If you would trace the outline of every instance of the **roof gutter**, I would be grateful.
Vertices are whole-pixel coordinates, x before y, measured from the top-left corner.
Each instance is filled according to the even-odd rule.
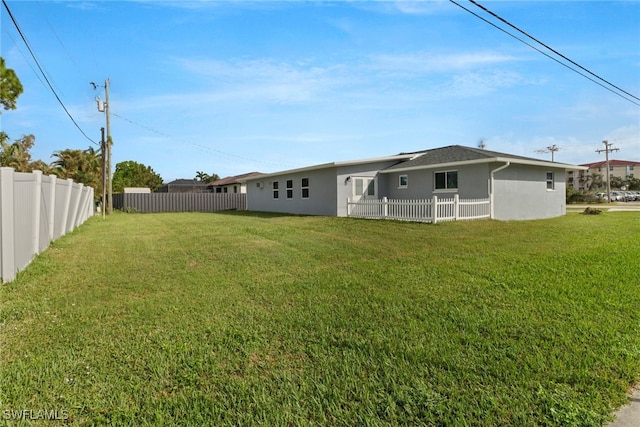
[[[495,219],[494,212],[494,174],[507,168],[511,165],[511,161],[505,161],[507,162],[503,165],[495,169],[490,171],[490,201],[491,219]]]

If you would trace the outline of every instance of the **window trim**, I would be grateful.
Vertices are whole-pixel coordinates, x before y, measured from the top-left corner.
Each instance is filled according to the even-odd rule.
[[[286,186],[286,199],[291,200],[289,199],[293,199],[293,179],[288,179],[290,180],[286,180],[285,184]]]
[[[272,184],[272,195],[274,200],[277,199],[279,199],[279,182],[277,181],[273,181]]]
[[[458,170],[443,170],[439,171],[434,171],[433,180],[433,193],[445,193],[458,192],[459,185],[458,182]],[[445,188],[437,188],[437,180],[436,176],[439,174],[444,174],[445,184]],[[448,188],[449,178],[450,173],[456,173],[456,184],[455,182],[456,187]]]
[[[403,174],[398,176],[398,189],[404,189],[408,188],[408,176],[407,174]],[[403,182],[403,177],[404,179],[404,185]]]
[[[546,187],[547,191],[555,191],[555,176],[554,172],[550,171],[546,171]]]
[[[310,181],[308,177],[304,177],[306,178],[301,178],[301,198],[304,199],[308,199],[310,191],[309,190],[309,183]],[[306,186],[305,183],[305,179],[306,181]]]

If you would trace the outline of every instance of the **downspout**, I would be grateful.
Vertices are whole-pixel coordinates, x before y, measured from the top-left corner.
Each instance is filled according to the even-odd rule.
[[[493,219],[495,218],[494,211],[494,174],[507,168],[510,166],[510,162],[508,160],[505,164],[495,169],[490,172],[490,206],[491,214],[490,218]]]

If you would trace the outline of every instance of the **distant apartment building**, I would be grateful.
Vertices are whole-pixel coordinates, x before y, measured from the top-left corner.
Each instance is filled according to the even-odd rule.
[[[624,180],[640,177],[640,162],[621,160],[609,160],[609,170],[607,171],[606,161],[602,161],[579,165],[589,168],[586,170],[567,170],[567,185],[577,190],[583,191],[589,189],[593,182],[605,183],[609,180],[615,177]]]

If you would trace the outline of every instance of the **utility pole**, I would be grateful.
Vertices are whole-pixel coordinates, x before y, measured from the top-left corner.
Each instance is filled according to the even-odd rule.
[[[609,168],[610,170],[609,161],[609,153],[615,151],[619,151],[619,148],[612,148],[613,143],[610,143],[606,140],[604,140],[603,143],[605,145],[605,149],[596,150],[597,153],[605,152],[606,156],[606,161],[607,195],[607,203],[611,202],[610,195],[611,190],[610,187],[610,177]]]
[[[105,112],[106,118],[106,131],[107,135],[106,142],[103,142],[103,159],[106,159],[106,185],[103,184],[103,213],[106,205],[107,212],[110,216],[113,212],[112,181],[111,162],[111,153],[112,141],[110,129],[110,121],[109,86],[110,80],[107,78],[104,85],[105,91],[105,102],[102,102],[99,97],[96,97],[98,111]],[[93,82],[90,83],[94,90],[100,86]],[[106,199],[104,195],[105,186],[106,188]],[[104,128],[101,129],[104,133]],[[103,171],[103,176],[105,175]]]
[[[107,78],[105,82],[105,107],[106,121],[107,143],[107,151],[108,153],[107,158],[108,186],[107,190],[108,194],[108,213],[110,216],[113,212],[112,182],[112,169],[111,162],[112,140],[110,130],[110,115],[109,92],[109,86],[110,80]]]
[[[106,168],[106,146],[105,133],[105,129],[103,126],[101,129],[101,144],[102,176],[102,183],[101,206],[101,211],[103,219],[105,218],[106,186],[107,179]]]

